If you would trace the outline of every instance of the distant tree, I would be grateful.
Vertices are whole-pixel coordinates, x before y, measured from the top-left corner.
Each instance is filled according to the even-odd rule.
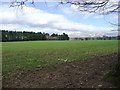
[[[51,36],[54,37],[58,37],[58,34],[53,33]]]
[[[59,35],[59,40],[69,40],[69,38],[67,34],[63,33],[62,35]]]
[[[29,32],[23,31],[24,32],[10,31],[4,30],[0,30],[2,33],[2,40],[3,42],[10,41],[24,41],[37,40],[46,40],[46,35],[50,35],[48,33],[46,33],[48,34],[39,32],[37,33],[33,32]]]
[[[49,36],[49,33],[45,33],[46,36]]]
[[[120,40],[120,36],[118,35],[117,39]]]

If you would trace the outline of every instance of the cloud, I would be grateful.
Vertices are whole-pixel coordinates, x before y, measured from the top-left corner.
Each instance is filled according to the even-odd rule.
[[[73,15],[73,13],[76,13],[80,15],[85,19],[87,19],[91,17],[97,19],[105,18],[103,17],[105,16],[101,13],[105,12],[104,13],[108,11],[113,10],[117,7],[118,7],[118,1],[120,0],[109,0],[109,2],[104,6],[106,7],[102,7],[97,10],[96,13],[92,12],[90,13],[85,11],[85,12],[80,11],[80,10],[84,10],[86,8],[82,7],[79,7],[79,5],[73,5],[75,4],[69,5],[71,6],[65,9],[63,9],[63,11],[64,13],[69,15]],[[107,0],[97,0],[94,2],[102,2]],[[118,15],[116,12],[113,16]],[[84,0],[80,2],[86,2]],[[90,0],[93,1],[95,0]],[[80,0],[76,0],[78,1]],[[111,14],[113,14],[112,12]]]
[[[17,8],[9,8],[8,5],[2,5],[4,6],[0,7],[0,29],[16,30],[23,31],[23,30],[26,31],[44,32],[53,33],[64,33],[62,32],[68,33],[71,37],[76,35],[74,33],[78,34],[79,35],[89,36],[89,35],[93,36],[97,35],[96,32],[106,32],[110,30],[110,28],[98,27],[91,25],[79,23],[68,20],[64,15],[59,14],[55,14],[49,13],[45,11],[31,7],[27,6],[24,6],[23,9]]]

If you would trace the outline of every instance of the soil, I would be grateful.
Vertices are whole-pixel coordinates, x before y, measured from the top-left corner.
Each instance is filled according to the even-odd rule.
[[[29,71],[25,72],[25,71],[17,73],[9,78],[4,78],[3,76],[3,87],[16,88],[117,88],[109,82],[108,82],[104,80],[104,76],[111,70],[112,66],[116,63],[118,58],[117,59],[118,54],[117,53],[113,53],[113,54],[101,56],[96,56],[93,58],[88,60],[82,61],[81,60],[77,61],[67,62],[59,64],[57,64],[40,68],[41,67],[36,67],[33,71]]]

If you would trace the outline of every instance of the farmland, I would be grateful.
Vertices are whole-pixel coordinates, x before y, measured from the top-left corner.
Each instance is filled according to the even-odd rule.
[[[87,41],[33,41],[15,42],[3,42],[2,45],[2,62],[3,76],[9,77],[12,73],[15,73],[19,71],[23,71],[33,70],[37,67],[47,66],[51,66],[55,64],[70,62],[75,61],[83,61],[104,55],[109,55],[113,53],[116,53],[118,49],[118,41],[116,40],[89,40]]]
[[[118,41],[116,40],[97,40],[77,41],[72,40],[70,41],[31,41],[11,42],[2,42],[2,63],[3,87],[24,88],[32,88],[30,87],[37,88],[43,88],[47,87],[50,88],[55,87],[59,88],[68,87],[74,88],[73,87],[79,88],[80,87],[87,87],[91,88],[92,87],[96,87],[96,88],[100,86],[108,88],[109,87],[114,87],[114,85],[110,85],[112,84],[103,80],[104,76],[111,68],[111,66],[115,65],[116,62],[118,58],[117,56],[118,54]]]

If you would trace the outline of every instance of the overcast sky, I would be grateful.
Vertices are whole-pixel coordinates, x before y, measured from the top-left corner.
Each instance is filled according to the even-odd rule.
[[[118,19],[116,18],[118,18],[117,14],[105,16],[100,15],[91,13],[78,12],[76,6],[71,5],[73,6],[63,5],[57,6],[57,2],[47,2],[47,4],[44,2],[35,2],[35,7],[32,5],[28,3],[27,6],[24,6],[23,9],[15,7],[9,7],[10,5],[10,3],[1,3],[0,8],[0,29],[4,30],[21,31],[26,31],[43,32],[50,33],[50,34],[54,33],[63,34],[61,33],[66,33],[71,37],[88,37],[88,36],[92,37],[96,36],[109,35],[114,36],[112,35],[117,35],[117,32],[115,31],[110,31],[112,30],[116,30],[118,26],[114,26],[109,23],[109,22],[113,23],[117,23]]]

